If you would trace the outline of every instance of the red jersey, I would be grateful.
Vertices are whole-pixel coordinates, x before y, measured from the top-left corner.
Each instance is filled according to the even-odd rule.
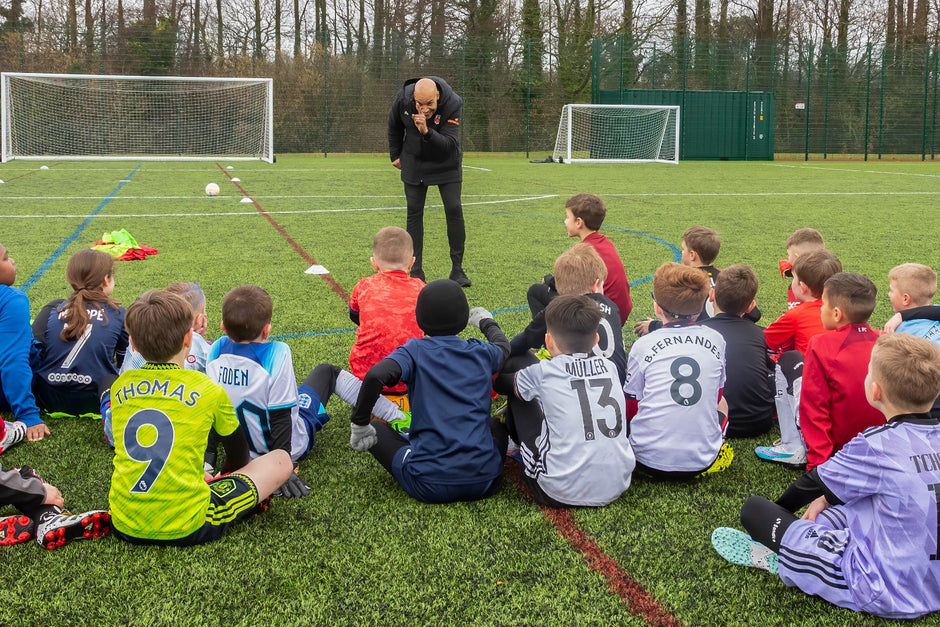
[[[603,286],[603,294],[617,305],[620,313],[621,327],[625,323],[632,309],[632,303],[630,295],[630,288],[623,263],[612,242],[605,236],[597,232],[593,232],[581,241],[591,245],[598,253],[607,268],[608,274]]]
[[[866,428],[886,423],[885,416],[866,401],[864,385],[872,350],[880,332],[871,328],[867,323],[846,325],[832,332],[813,337],[804,358],[803,378],[799,404],[800,427],[807,449],[808,470],[820,465]]]
[[[797,350],[805,355],[810,338],[816,335],[827,332],[821,320],[822,299],[817,299],[812,301],[804,302],[797,306],[788,310],[764,330],[766,342],[771,353],[777,354],[791,350]]]
[[[418,294],[425,284],[419,279],[410,277],[405,271],[388,271],[374,274],[359,281],[353,290],[350,302],[350,312],[359,314],[359,326],[356,333],[357,338],[350,352],[349,362],[352,373],[360,379],[364,378],[368,370],[410,339],[424,336],[416,321],[415,310]],[[407,389],[403,382],[384,391],[403,394]]]

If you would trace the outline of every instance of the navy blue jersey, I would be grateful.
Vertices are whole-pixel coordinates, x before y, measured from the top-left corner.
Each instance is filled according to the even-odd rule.
[[[34,338],[43,344],[39,363],[34,368],[35,377],[44,385],[63,391],[75,392],[84,396],[89,394],[96,402],[98,397],[98,384],[106,375],[117,375],[128,345],[128,335],[124,325],[125,309],[106,306],[101,310],[94,307],[88,307],[89,322],[82,336],[76,341],[63,341],[60,334],[65,324],[63,308],[65,301],[57,300],[44,306],[33,323]],[[58,411],[54,408],[46,407],[50,411]]]
[[[490,428],[493,377],[502,367],[504,354],[500,346],[475,339],[465,340],[456,336],[436,336],[410,340],[388,356],[402,368],[401,380],[407,384],[412,417],[409,437],[412,450],[407,460],[412,476],[441,484],[466,484],[494,479],[500,475],[502,468],[502,457],[496,447]]]

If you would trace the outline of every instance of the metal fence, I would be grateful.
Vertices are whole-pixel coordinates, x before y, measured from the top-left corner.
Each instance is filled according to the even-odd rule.
[[[876,49],[871,45],[853,54],[830,47],[819,49],[812,42],[792,44],[712,41],[703,53],[690,39],[674,49],[658,50],[655,46],[636,51],[621,37],[594,40],[592,84],[593,93],[610,90],[649,89],[771,91],[776,99],[775,154],[806,159],[854,157],[868,159],[897,158],[936,159],[939,146],[937,138],[938,50],[927,45]]]
[[[817,158],[902,158],[935,159],[937,151],[938,52],[936,48],[911,46],[847,51],[817,47],[811,42],[711,41],[700,46],[691,38],[672,46],[635,48],[622,35],[593,40],[593,53],[586,51],[581,76],[559,71],[551,57],[533,58],[531,41],[499,49],[491,39],[470,38],[436,44],[418,54],[408,39],[394,35],[384,43],[382,52],[354,50],[343,54],[317,45],[298,57],[258,58],[249,54],[228,58],[186,57],[171,39],[166,47],[169,60],[154,64],[153,54],[144,65],[139,53],[114,44],[69,55],[31,33],[13,31],[0,34],[0,71],[272,77],[275,85],[275,152],[289,153],[384,152],[387,148],[386,121],[393,94],[408,77],[435,75],[445,78],[465,100],[462,118],[463,147],[468,151],[547,153],[552,150],[561,109],[565,103],[590,102],[603,90],[655,89],[769,91],[776,95],[775,150],[778,157]]]

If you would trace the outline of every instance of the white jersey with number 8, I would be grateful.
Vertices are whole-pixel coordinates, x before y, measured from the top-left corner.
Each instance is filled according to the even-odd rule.
[[[700,325],[667,325],[635,341],[629,355],[625,388],[626,397],[638,400],[638,414],[632,419],[630,438],[638,463],[666,472],[687,472],[705,470],[714,462],[723,443],[723,435],[717,407],[719,392],[725,384],[725,341],[717,331]]]

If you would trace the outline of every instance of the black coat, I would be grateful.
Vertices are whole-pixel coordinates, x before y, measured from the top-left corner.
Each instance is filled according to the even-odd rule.
[[[462,153],[460,147],[460,133],[459,120],[463,101],[442,78],[430,76],[438,87],[439,96],[436,114],[427,122],[428,132],[424,137],[418,132],[411,117],[416,111],[414,96],[415,84],[420,78],[409,79],[398,92],[390,110],[388,121],[388,136],[390,160],[401,159],[401,180],[406,183],[432,185],[462,181]]]

